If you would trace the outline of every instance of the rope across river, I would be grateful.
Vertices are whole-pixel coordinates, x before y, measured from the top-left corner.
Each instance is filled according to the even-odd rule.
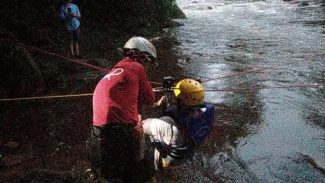
[[[325,84],[305,84],[307,85],[301,84],[295,84],[297,85],[279,86],[259,86],[255,87],[235,88],[210,88],[209,90],[209,88],[204,91],[209,92],[250,92],[259,90],[272,89],[279,89],[298,88],[324,88],[325,86]],[[53,99],[66,98],[85,97],[93,96],[93,93],[84,93],[82,94],[78,94],[58,95],[49,96],[33,97],[26,97],[16,98],[0,99],[0,102],[11,101],[31,100],[44,99]],[[155,91],[158,92],[160,91]]]
[[[259,86],[239,88],[206,88],[206,92],[250,92],[258,90],[270,89],[303,88],[324,88],[325,84],[293,84],[295,85],[279,86]],[[109,73],[110,70],[89,64],[84,62],[86,61],[78,59],[73,59],[54,53],[35,47],[28,45],[23,44],[26,48],[43,53],[49,55],[54,56],[79,65],[97,70],[103,73]],[[79,94],[55,95],[49,96],[27,97],[11,98],[0,99],[0,102],[16,101],[29,100],[49,99],[70,98],[92,96],[92,93],[83,93]],[[220,79],[223,79],[236,76],[240,76],[245,75],[250,73],[254,73],[267,70],[272,69],[286,65],[291,64],[305,62],[307,61],[305,59],[304,61],[288,62],[280,64],[267,67],[262,67],[249,70],[237,73],[219,77],[215,78],[209,78],[202,81],[202,83]],[[157,82],[149,82],[152,84],[160,85],[163,83]],[[325,55],[320,55],[321,57],[325,57]]]

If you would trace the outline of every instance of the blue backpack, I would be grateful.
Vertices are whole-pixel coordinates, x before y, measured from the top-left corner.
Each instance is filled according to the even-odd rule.
[[[200,145],[203,142],[210,132],[213,126],[214,118],[214,106],[210,104],[205,104],[197,110],[199,110],[199,115],[195,117],[188,117],[188,112],[179,110],[177,106],[173,106],[167,109],[167,115],[172,117],[175,121],[177,125],[186,130],[189,136],[195,141],[196,145]]]

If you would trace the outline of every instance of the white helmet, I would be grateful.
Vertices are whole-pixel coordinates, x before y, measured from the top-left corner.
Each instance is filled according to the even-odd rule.
[[[146,39],[142,37],[132,37],[132,38],[128,40],[124,46],[124,49],[138,49],[140,51],[144,52],[146,54],[150,54],[147,56],[152,57],[156,60],[157,58],[157,53],[155,48],[151,42]]]

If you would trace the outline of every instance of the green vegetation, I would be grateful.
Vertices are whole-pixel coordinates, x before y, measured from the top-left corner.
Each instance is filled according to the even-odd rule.
[[[59,8],[64,1],[49,1],[26,0],[22,1],[12,1],[9,3],[2,2],[0,8],[0,40],[6,39],[6,41],[1,41],[1,63],[5,68],[9,68],[25,75],[32,71],[39,79],[38,84],[43,83],[43,78],[45,85],[35,86],[29,78],[22,87],[28,87],[38,89],[37,92],[42,91],[45,86],[45,91],[49,91],[57,85],[61,85],[69,79],[66,78],[76,78],[73,75],[82,73],[88,75],[90,70],[82,67],[68,63],[60,59],[30,50],[26,50],[21,44],[31,45],[45,50],[67,56],[69,51],[68,48],[67,36],[64,30],[64,24],[60,19],[58,15]],[[177,18],[184,17],[183,13],[179,10],[174,0],[141,0],[137,1],[131,0],[98,0],[94,1],[84,0],[78,0],[74,2],[78,5],[82,15],[81,24],[81,54],[86,60],[90,60],[91,64],[97,65],[103,67],[112,65],[118,58],[117,48],[122,46],[125,41],[131,36],[138,35],[149,37],[156,33],[163,28],[172,24],[170,22],[172,18]],[[1,80],[0,85],[0,94],[6,96],[14,85],[18,82],[11,82],[18,78],[5,72],[1,72],[1,78],[6,78]],[[25,53],[21,60],[14,59],[16,65],[27,61],[30,66],[28,69],[12,66],[14,62],[9,61],[13,51],[14,54]],[[30,90],[24,93],[14,93],[15,96],[26,96],[26,93],[30,95],[36,92]]]
[[[83,171],[90,166],[86,156],[85,142],[89,134],[89,127],[91,123],[91,97],[52,100],[3,102],[0,106],[0,164],[0,182],[86,182]],[[70,94],[92,92],[98,80],[102,77],[103,73],[68,62],[64,59],[38,52],[23,45],[29,45],[64,56],[69,54],[67,35],[64,30],[64,25],[57,14],[62,1],[14,0],[16,1],[0,2],[0,98]],[[80,45],[83,61],[104,68],[108,69],[120,59],[117,48],[123,46],[126,40],[135,35],[144,36],[149,38],[157,35],[161,29],[171,25],[171,18],[178,18],[182,14],[173,1],[169,0],[113,0],[81,0],[76,1],[82,14],[81,25],[81,36]],[[158,46],[159,53],[163,55],[161,67],[167,67],[176,60],[171,54],[164,53],[174,40],[169,40]],[[155,78],[162,78],[162,72],[154,73],[159,75]]]
[[[37,66],[30,55],[23,46],[20,45],[17,41],[13,39],[13,35],[9,32],[3,31],[5,30],[0,30],[0,34],[2,39],[0,41],[0,48],[1,52],[0,56],[1,64],[0,71],[1,75],[0,80],[0,97],[2,98],[22,95],[27,96],[33,93],[39,92],[43,87],[43,78]]]

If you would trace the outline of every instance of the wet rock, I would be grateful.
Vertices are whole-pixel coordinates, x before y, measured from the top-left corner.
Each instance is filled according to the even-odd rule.
[[[300,158],[304,161],[312,166],[314,166],[312,167],[318,170],[324,175],[325,175],[325,168],[324,168],[320,166],[319,165],[313,158],[309,156],[304,154],[300,154]]]
[[[153,45],[154,43],[158,43],[158,42],[162,41],[163,38],[160,36],[159,36],[149,39],[151,43],[152,41]]]
[[[325,5],[325,0],[323,0],[320,2],[320,6],[324,7]]]
[[[306,24],[311,25],[317,25],[315,26],[321,25],[325,25],[325,18],[324,20],[320,20],[306,21]]]
[[[169,20],[171,21],[165,22],[162,26],[162,28],[166,28],[175,27],[183,26],[184,24],[173,20]]]
[[[173,19],[182,19],[186,18],[186,16],[184,12],[175,4],[173,5],[172,6],[172,10],[170,12],[170,17]]]
[[[183,65],[187,64],[190,60],[190,58],[181,58],[177,60],[178,63]]]
[[[66,144],[64,142],[60,142],[56,145],[58,146],[62,146]]]
[[[298,7],[302,7],[309,6],[309,3],[307,2],[301,2],[298,6]]]
[[[10,141],[5,144],[3,146],[11,149],[15,149],[20,147],[22,145],[19,143],[14,141]]]
[[[4,161],[3,162],[3,157],[1,153],[0,156],[0,171],[5,170],[5,166],[6,168]]]

